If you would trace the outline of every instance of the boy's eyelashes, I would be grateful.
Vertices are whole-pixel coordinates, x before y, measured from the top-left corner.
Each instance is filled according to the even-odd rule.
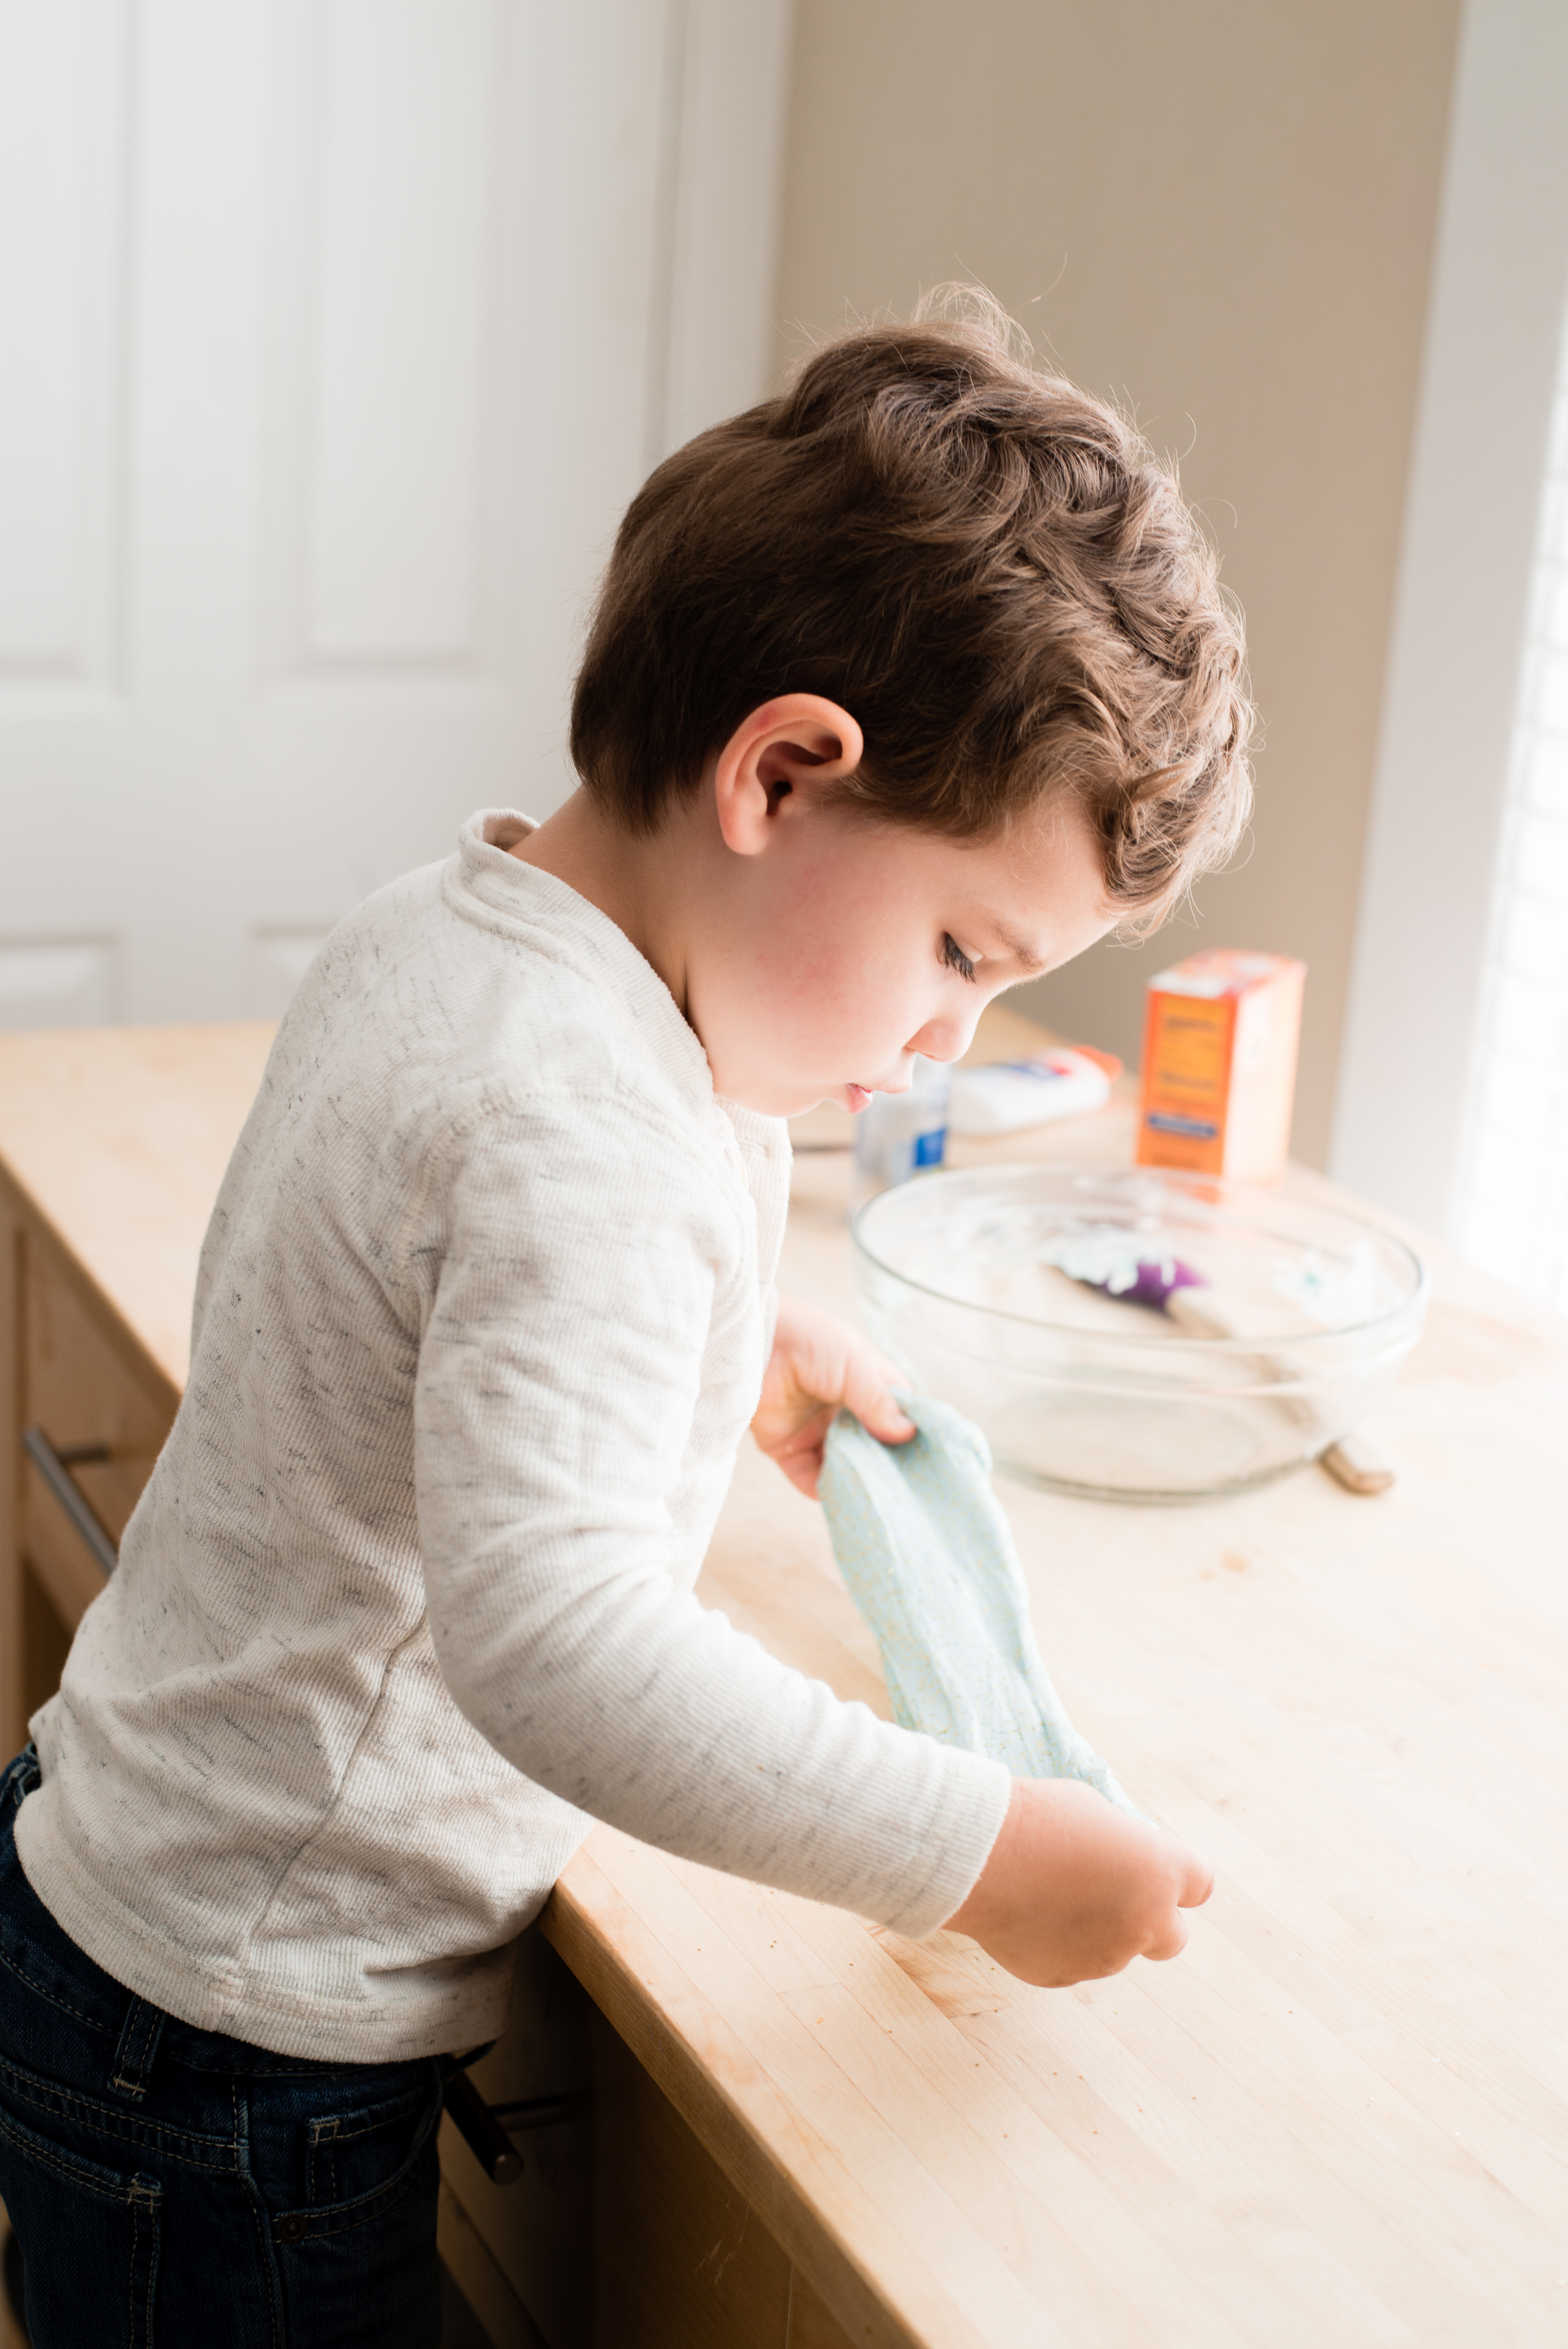
[[[975,963],[965,954],[950,934],[944,933],[942,957],[946,966],[959,972],[965,979],[972,981],[975,978]]]

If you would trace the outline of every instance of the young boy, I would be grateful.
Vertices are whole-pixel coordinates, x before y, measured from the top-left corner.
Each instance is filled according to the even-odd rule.
[[[0,1811],[0,2190],[24,2251],[35,2349],[116,2343],[424,2345],[437,2341],[434,2131],[452,2060],[502,2028],[513,1942],[596,1817],[674,1851],[922,1933],[951,1921],[1028,1982],[1057,1984],[1176,1953],[1210,1877],[1199,1857],[1072,1783],[1013,1783],[999,1765],[887,1724],[783,1667],[690,1595],[745,1426],[807,1493],[841,1405],[891,1444],[909,1435],[882,1359],[830,1315],[773,1299],[793,1112],[904,1086],[913,1055],[959,1056],[986,1000],[1130,919],[1150,922],[1233,843],[1246,807],[1242,644],[1189,512],[1126,423],[1094,400],[1018,366],[983,305],[967,323],[862,331],[816,355],[788,394],[702,436],[652,475],[620,531],[576,689],[572,745],[583,788],[546,823],[490,812],[464,826],[457,855],[381,891],[337,929],[291,1005],[220,1196],[201,1259],[190,1384],[172,1434]]]

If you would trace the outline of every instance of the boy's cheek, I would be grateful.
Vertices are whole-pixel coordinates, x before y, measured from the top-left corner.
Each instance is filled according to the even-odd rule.
[[[791,1067],[835,1089],[849,1083],[872,1085],[900,1082],[909,1030],[899,1008],[869,1003],[846,990],[845,996],[799,1008],[798,1017],[775,1030],[775,1048]]]
[[[826,1050],[840,1079],[870,1077],[890,1072],[903,1054],[911,1038],[937,1009],[928,972],[916,976],[892,948],[868,952],[858,947],[851,952],[820,954],[802,973],[793,994],[794,1027],[802,1043],[816,1051]]]
[[[713,970],[694,1009],[697,1030],[716,1063],[746,1070],[756,1080],[773,1071],[779,1078],[831,1091],[850,1082],[898,1081],[912,1037],[941,1011],[944,990],[927,956],[918,962],[871,918],[854,926],[849,936],[835,936],[830,919],[815,927],[803,917],[784,932],[752,939],[738,965]]]

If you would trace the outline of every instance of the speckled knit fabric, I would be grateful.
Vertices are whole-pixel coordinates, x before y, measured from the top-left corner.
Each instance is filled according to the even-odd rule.
[[[991,1755],[1017,1776],[1080,1778],[1122,1808],[1135,1809],[1113,1776],[1069,1722],[1042,1663],[1031,1625],[1027,1595],[1009,1526],[991,1489],[989,1450],[980,1431],[951,1408],[928,1397],[906,1393],[899,1398],[921,1432],[904,1446],[883,1446],[846,1413],[830,1432],[820,1490],[836,1558],[852,1599],[878,1639],[895,1721],[948,1744]]]
[[[657,975],[614,925],[565,885],[505,853],[529,824],[500,811],[469,822],[457,855],[370,898],[331,937],[291,1004],[217,1203],[201,1261],[190,1382],[172,1433],[123,1540],[119,1568],[83,1620],[57,1694],[34,1722],[45,1777],[17,1815],[17,1846],[28,1879],[68,1934],[118,1981],[187,2022],[295,2055],[377,2063],[474,2045],[505,2023],[511,1944],[597,1816],[685,1856],[924,1932],[961,1903],[997,1835],[1011,1789],[1005,1770],[897,1729],[781,1665],[692,1593],[762,1376],[789,1167],[783,1126],[716,1099],[704,1050]]]

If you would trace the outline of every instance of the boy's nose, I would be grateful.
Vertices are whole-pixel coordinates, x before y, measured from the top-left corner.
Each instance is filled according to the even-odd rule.
[[[906,1053],[916,1054],[935,1061],[944,1062],[959,1060],[968,1049],[975,1031],[983,1004],[976,1007],[973,1016],[965,1018],[945,1015],[926,1023],[905,1046]]]

